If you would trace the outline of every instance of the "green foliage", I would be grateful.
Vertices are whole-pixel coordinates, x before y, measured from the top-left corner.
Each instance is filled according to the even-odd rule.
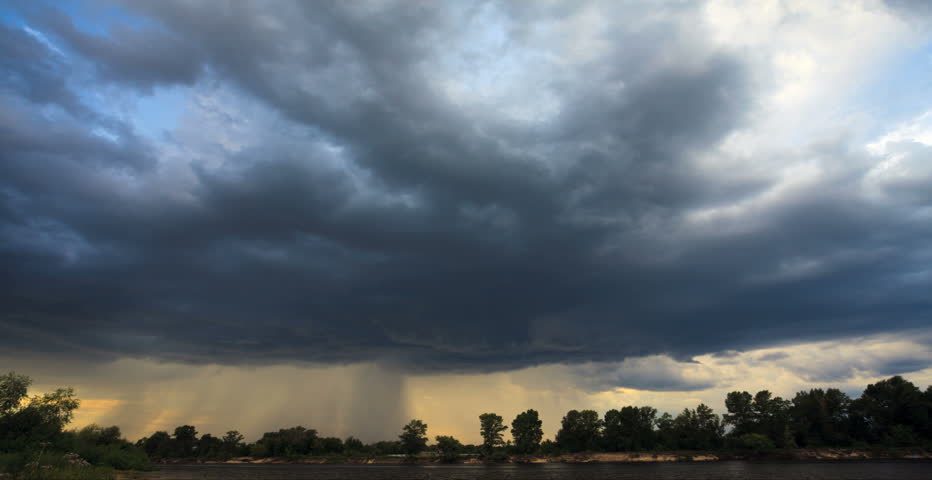
[[[601,439],[602,420],[598,416],[597,412],[590,410],[576,411],[571,409],[562,420],[561,427],[556,436],[556,441],[563,450],[570,452],[592,451],[596,449]]]
[[[738,436],[729,438],[727,445],[729,448],[754,451],[753,452],[758,454],[767,452],[775,448],[775,446],[771,439],[764,435],[755,433],[748,433]]]
[[[354,454],[358,455],[364,452],[366,448],[363,442],[355,437],[351,436],[344,439],[344,447],[345,451],[349,454]]]
[[[344,445],[342,439],[335,437],[322,437],[319,441],[314,453],[325,455],[342,454],[344,450]]]
[[[401,444],[401,448],[406,455],[413,457],[425,449],[428,440],[426,435],[427,429],[427,425],[420,420],[416,419],[412,419],[409,423],[404,426],[402,433],[399,437]]]
[[[517,453],[524,454],[532,453],[538,450],[543,436],[542,423],[536,410],[530,409],[517,415],[513,421],[511,431],[514,442],[514,448]]]
[[[654,429],[657,411],[653,408],[648,406],[642,407],[627,406],[619,410],[610,410],[604,415],[603,448],[608,451],[634,451],[652,449],[656,443],[656,436]]]
[[[120,470],[152,470],[153,466],[144,450],[123,439],[119,427],[115,426],[107,427],[101,427],[93,424],[76,431],[66,432],[55,447],[60,450],[72,452],[94,465],[111,467]]]
[[[447,462],[454,461],[463,448],[463,445],[458,440],[451,436],[437,436],[436,439],[437,444],[436,447],[442,459]]]
[[[370,446],[373,454],[378,456],[385,455],[396,455],[405,453],[403,445],[401,441],[379,441]]]
[[[747,392],[732,391],[726,395],[725,403],[728,413],[723,415],[724,424],[732,426],[732,435],[739,436],[749,433],[753,433],[756,429],[756,423],[752,408],[753,397]]]
[[[80,403],[72,388],[61,388],[49,393],[35,396],[26,401],[27,389],[31,382],[30,378],[11,372],[0,377],[0,452],[22,451],[33,448],[42,442],[53,442],[59,439],[65,426],[69,423]]]
[[[790,414],[792,421],[791,429],[794,433],[794,441],[799,446],[845,446],[851,444],[850,431],[851,423],[849,413],[851,401],[849,397],[838,389],[831,388],[827,390],[817,389],[798,392],[793,399]]]
[[[541,442],[539,449],[540,454],[545,455],[556,455],[562,453],[562,451],[557,443],[552,440],[548,439]]]
[[[497,414],[491,413],[484,413],[479,416],[480,422],[480,434],[483,439],[482,449],[484,454],[488,455],[491,454],[495,447],[503,445],[503,433],[508,427],[503,425],[503,418]]]
[[[18,375],[14,372],[10,372],[0,377],[0,416],[3,416],[19,408],[22,402],[27,397],[28,389],[32,382],[30,378],[24,375]]]
[[[197,442],[197,432],[195,426],[186,425],[176,427],[173,437],[173,456],[183,458],[189,458],[194,456],[194,453]]]
[[[706,450],[719,448],[723,445],[724,426],[719,416],[714,413],[712,409],[703,404],[699,404],[695,410],[685,409],[674,418],[662,418],[663,427],[669,430],[659,434],[671,443],[666,444],[667,448],[673,448],[695,450]]]
[[[858,432],[863,440],[873,443],[899,443],[909,436],[915,437],[918,432],[926,433],[928,439],[932,439],[929,435],[932,428],[932,399],[913,384],[899,376],[895,376],[868,386],[861,397],[852,402],[851,409],[857,416],[863,419]],[[907,434],[907,428],[912,432]]]
[[[732,392],[727,395],[725,403],[729,413],[723,417],[726,424],[732,425],[731,436],[737,437],[750,433],[755,433],[765,435],[778,447],[795,447],[795,441],[792,429],[793,418],[792,403],[779,397],[773,397],[770,391],[762,390],[752,397],[748,392]]]
[[[56,467],[45,469],[24,471],[17,478],[24,480],[112,480],[117,478],[116,473],[112,468],[91,466],[80,468]]]
[[[276,432],[265,432],[257,443],[257,448],[253,448],[251,453],[255,456],[262,457],[284,457],[305,455],[309,455],[315,452],[318,447],[319,440],[317,431],[313,429],[308,429],[302,426],[291,427],[293,428],[281,429]]]
[[[174,450],[171,436],[166,431],[157,431],[150,436],[139,441],[137,445],[141,446],[148,456],[153,459],[162,459],[172,456]]]

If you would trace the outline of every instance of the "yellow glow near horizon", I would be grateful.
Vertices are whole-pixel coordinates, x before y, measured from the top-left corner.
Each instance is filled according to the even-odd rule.
[[[184,365],[141,359],[123,359],[88,370],[78,369],[68,375],[44,376],[43,370],[55,371],[54,364],[36,368],[34,362],[15,369],[36,379],[33,394],[64,385],[74,386],[83,403],[72,426],[79,427],[89,424],[119,425],[127,439],[134,440],[158,430],[172,431],[178,425],[193,424],[201,434],[223,435],[229,429],[239,430],[252,442],[264,432],[297,425],[318,429],[321,435],[344,437],[354,435],[366,441],[394,439],[407,419],[419,418],[428,423],[431,440],[437,435],[452,435],[467,443],[478,443],[478,415],[487,412],[499,413],[509,425],[516,414],[531,407],[541,412],[546,438],[553,438],[563,415],[570,409],[593,409],[601,412],[627,405],[647,405],[672,413],[704,403],[723,414],[725,393],[734,390],[768,390],[788,398],[798,390],[833,386],[857,395],[867,384],[888,376],[870,370],[908,357],[918,365],[932,365],[932,351],[920,337],[875,336],[842,341],[816,342],[760,349],[725,356],[701,355],[692,362],[679,362],[664,356],[651,356],[604,364],[546,365],[496,373],[409,375],[373,364],[326,366],[256,366]],[[659,391],[629,386],[633,383],[674,378],[682,384],[703,386],[694,390]],[[932,383],[932,367],[904,375],[922,388]],[[14,360],[3,363],[17,366]]]

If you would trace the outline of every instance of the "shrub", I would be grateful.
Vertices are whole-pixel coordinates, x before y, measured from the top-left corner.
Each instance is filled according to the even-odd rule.
[[[729,447],[732,448],[746,450],[750,450],[756,453],[761,453],[769,451],[775,448],[775,446],[771,439],[764,435],[754,433],[750,433],[736,437],[732,437],[729,441]]]

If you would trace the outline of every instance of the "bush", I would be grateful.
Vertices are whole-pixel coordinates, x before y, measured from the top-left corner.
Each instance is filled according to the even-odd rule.
[[[500,451],[496,451],[491,454],[482,458],[487,462],[502,463],[509,461],[509,456],[507,453]]]
[[[36,458],[35,454],[31,455],[26,452],[16,452],[14,453],[0,454],[0,473],[13,473],[22,471],[26,464],[31,462]]]
[[[764,435],[754,433],[750,433],[735,437],[729,438],[728,445],[731,448],[745,450],[750,450],[756,453],[763,453],[774,449],[775,446],[771,439]]]

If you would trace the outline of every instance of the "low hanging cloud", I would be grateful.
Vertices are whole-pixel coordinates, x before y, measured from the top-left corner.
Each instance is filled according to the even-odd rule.
[[[897,11],[869,1],[862,10],[798,6],[757,16],[731,1],[673,3],[664,8],[591,1],[547,4],[422,2],[228,4],[130,1],[94,29],[85,25],[96,9],[79,14],[21,6],[22,21],[48,41],[12,24],[0,24],[0,92],[0,170],[1,350],[105,361],[125,357],[228,364],[379,362],[419,373],[497,371],[553,363],[621,365],[590,372],[601,389],[617,383],[658,390],[707,388],[712,378],[682,378],[683,361],[707,353],[927,327],[932,311],[930,292],[929,142],[917,131],[884,127],[886,141],[860,138],[846,120],[812,125],[865,86],[858,75],[923,38]],[[184,107],[162,137],[143,135],[129,106],[169,87],[184,92]],[[814,34],[825,21],[860,34],[851,46]],[[779,43],[753,33],[730,34],[746,15]],[[918,357],[891,364],[890,373],[928,361]],[[630,357],[665,358],[648,367]]]

